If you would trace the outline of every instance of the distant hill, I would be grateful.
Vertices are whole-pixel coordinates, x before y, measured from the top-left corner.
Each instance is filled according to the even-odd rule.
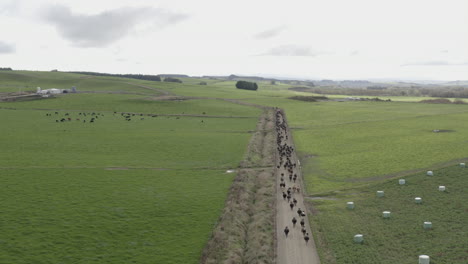
[[[189,75],[179,74],[159,74],[156,76],[159,76],[165,78],[190,78],[190,76]]]

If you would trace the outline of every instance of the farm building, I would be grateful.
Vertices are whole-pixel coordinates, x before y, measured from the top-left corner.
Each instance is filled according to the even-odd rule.
[[[70,93],[68,92],[76,93],[76,87],[74,86],[73,85],[72,89],[61,89],[55,88],[45,89],[43,90],[39,87],[37,87],[37,91],[36,93],[40,95],[60,94],[63,93]]]

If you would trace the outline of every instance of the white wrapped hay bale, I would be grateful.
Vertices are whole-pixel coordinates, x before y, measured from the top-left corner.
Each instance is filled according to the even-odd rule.
[[[405,179],[399,179],[399,185],[405,185],[406,183]]]
[[[465,163],[460,163],[459,165],[460,167],[465,168]]]
[[[419,264],[429,264],[430,262],[430,257],[426,255],[420,255],[419,258]]]
[[[427,171],[426,175],[429,176],[433,176],[433,171]]]
[[[384,191],[377,191],[376,195],[377,193],[377,197],[384,197]]]
[[[444,192],[446,191],[446,187],[444,186],[439,186],[439,191]]]
[[[350,210],[354,209],[355,205],[354,206],[354,202],[347,202],[347,209],[352,209]]]
[[[422,198],[421,197],[417,197],[416,196],[415,201],[417,204],[421,204],[422,202]]]
[[[432,222],[424,222],[423,226],[425,230],[426,229],[427,230],[428,229],[432,229]]]
[[[387,219],[390,218],[391,214],[391,212],[389,211],[383,211],[382,215],[383,213],[383,218]]]
[[[356,234],[354,237],[354,242],[357,243],[363,243],[363,235],[361,234]]]

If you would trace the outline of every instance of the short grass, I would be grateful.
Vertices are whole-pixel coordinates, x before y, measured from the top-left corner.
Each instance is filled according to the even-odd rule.
[[[260,114],[260,110],[247,106],[232,103],[220,100],[211,100],[199,99],[178,101],[154,100],[150,97],[137,95],[113,94],[112,95],[104,94],[65,94],[55,98],[41,99],[32,101],[0,102],[0,108],[29,109],[40,109],[80,111],[95,111],[122,112],[153,114],[176,114],[227,116],[256,117]]]
[[[311,218],[311,222],[321,258],[323,264],[357,263],[362,264],[387,264],[399,263],[406,264],[417,263],[419,254],[430,255],[431,263],[438,264],[446,263],[457,264],[463,264],[468,262],[466,251],[468,247],[466,213],[468,209],[466,202],[466,187],[468,183],[468,169],[455,166],[451,166],[446,168],[434,171],[434,176],[426,176],[424,172],[406,177],[406,186],[399,185],[397,179],[393,179],[386,182],[349,190],[335,197],[338,200],[330,200],[312,201],[316,213]],[[364,244],[355,244],[353,240],[354,234],[364,234]],[[432,222],[433,230],[424,230],[422,223],[426,221]],[[345,209],[347,201],[354,201],[356,209],[352,210]],[[382,219],[382,211],[391,211],[391,219]],[[381,198],[376,197],[376,190],[381,190],[385,191],[385,197]],[[447,189],[446,193],[438,191],[438,185],[444,185]],[[418,205],[414,201],[414,197],[422,197],[423,203]]]
[[[232,175],[220,170],[140,170],[66,169],[0,169],[2,212],[0,216],[1,227],[0,252],[0,263],[164,263],[197,263],[203,248],[218,217],[222,210],[227,190],[232,182]]]
[[[251,135],[249,131],[255,127],[256,118],[237,118],[165,117],[131,116],[132,120],[128,121],[119,114],[106,113],[102,115],[95,113],[98,117],[94,123],[90,123],[90,111],[86,117],[76,112],[71,112],[65,117],[65,111],[59,111],[58,115],[53,111],[13,110],[0,109],[0,121],[3,125],[1,143],[3,150],[0,155],[0,167],[138,167],[169,168],[229,168],[236,167],[241,159]],[[70,117],[72,121],[56,122],[56,120]],[[53,116],[45,116],[49,112]]]
[[[0,215],[0,263],[198,263],[201,253],[222,210],[233,175],[224,173],[229,168],[236,168],[242,159],[260,113],[256,108],[220,100],[199,99],[179,101],[167,101],[153,100],[160,92],[125,84],[130,80],[113,78],[100,78],[80,79],[80,75],[53,73],[13,72],[20,75],[7,80],[0,79],[1,92],[6,92],[5,83],[33,89],[37,86],[68,87],[81,80],[80,90],[86,83],[92,92],[122,92],[135,94],[94,93],[68,94],[49,99],[0,103],[0,120],[1,126],[0,179],[5,189],[1,192],[2,209]],[[129,122],[120,112],[131,113]],[[72,121],[59,122],[63,117]],[[139,85],[148,83],[135,80]],[[160,84],[165,87],[171,84]]]
[[[344,188],[351,188],[369,181],[375,180],[387,175],[403,173],[407,171],[424,168],[468,157],[468,125],[465,121],[468,117],[468,107],[464,105],[434,105],[415,103],[389,102],[322,102],[318,103],[302,102],[280,98],[278,99],[253,99],[248,101],[258,103],[281,107],[285,109],[289,124],[292,128],[295,142],[303,163],[307,187],[307,191],[311,194],[324,193]],[[433,129],[448,130],[448,132],[434,133]]]

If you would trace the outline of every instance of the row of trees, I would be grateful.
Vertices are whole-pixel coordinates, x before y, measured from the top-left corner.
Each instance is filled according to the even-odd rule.
[[[153,75],[133,74],[118,74],[102,73],[96,72],[76,71],[72,71],[71,73],[83,74],[87,75],[100,76],[119,77],[137,79],[142,80],[157,81],[161,81],[161,77],[157,75]]]
[[[289,88],[292,90],[315,93],[318,94],[336,94],[354,96],[423,96],[430,97],[453,98],[468,98],[468,88],[463,87],[439,86],[437,87],[381,87],[355,88],[331,87],[301,87]]]
[[[12,71],[12,68],[8,67],[0,67],[0,70],[3,71]]]
[[[166,77],[165,79],[164,77],[164,82],[172,82],[181,83],[183,82],[179,79],[170,77]]]
[[[70,73],[74,73],[81,74],[96,76],[112,77],[116,77],[129,78],[142,80],[157,81],[171,82],[182,83],[182,80],[175,78],[171,77],[167,77],[163,79],[158,75],[153,75],[133,74],[116,74],[106,73],[92,72],[78,71],[74,71]]]
[[[236,86],[236,88],[240,89],[251,90],[257,91],[256,90],[258,89],[258,85],[257,84],[253,82],[241,81],[237,81]]]

